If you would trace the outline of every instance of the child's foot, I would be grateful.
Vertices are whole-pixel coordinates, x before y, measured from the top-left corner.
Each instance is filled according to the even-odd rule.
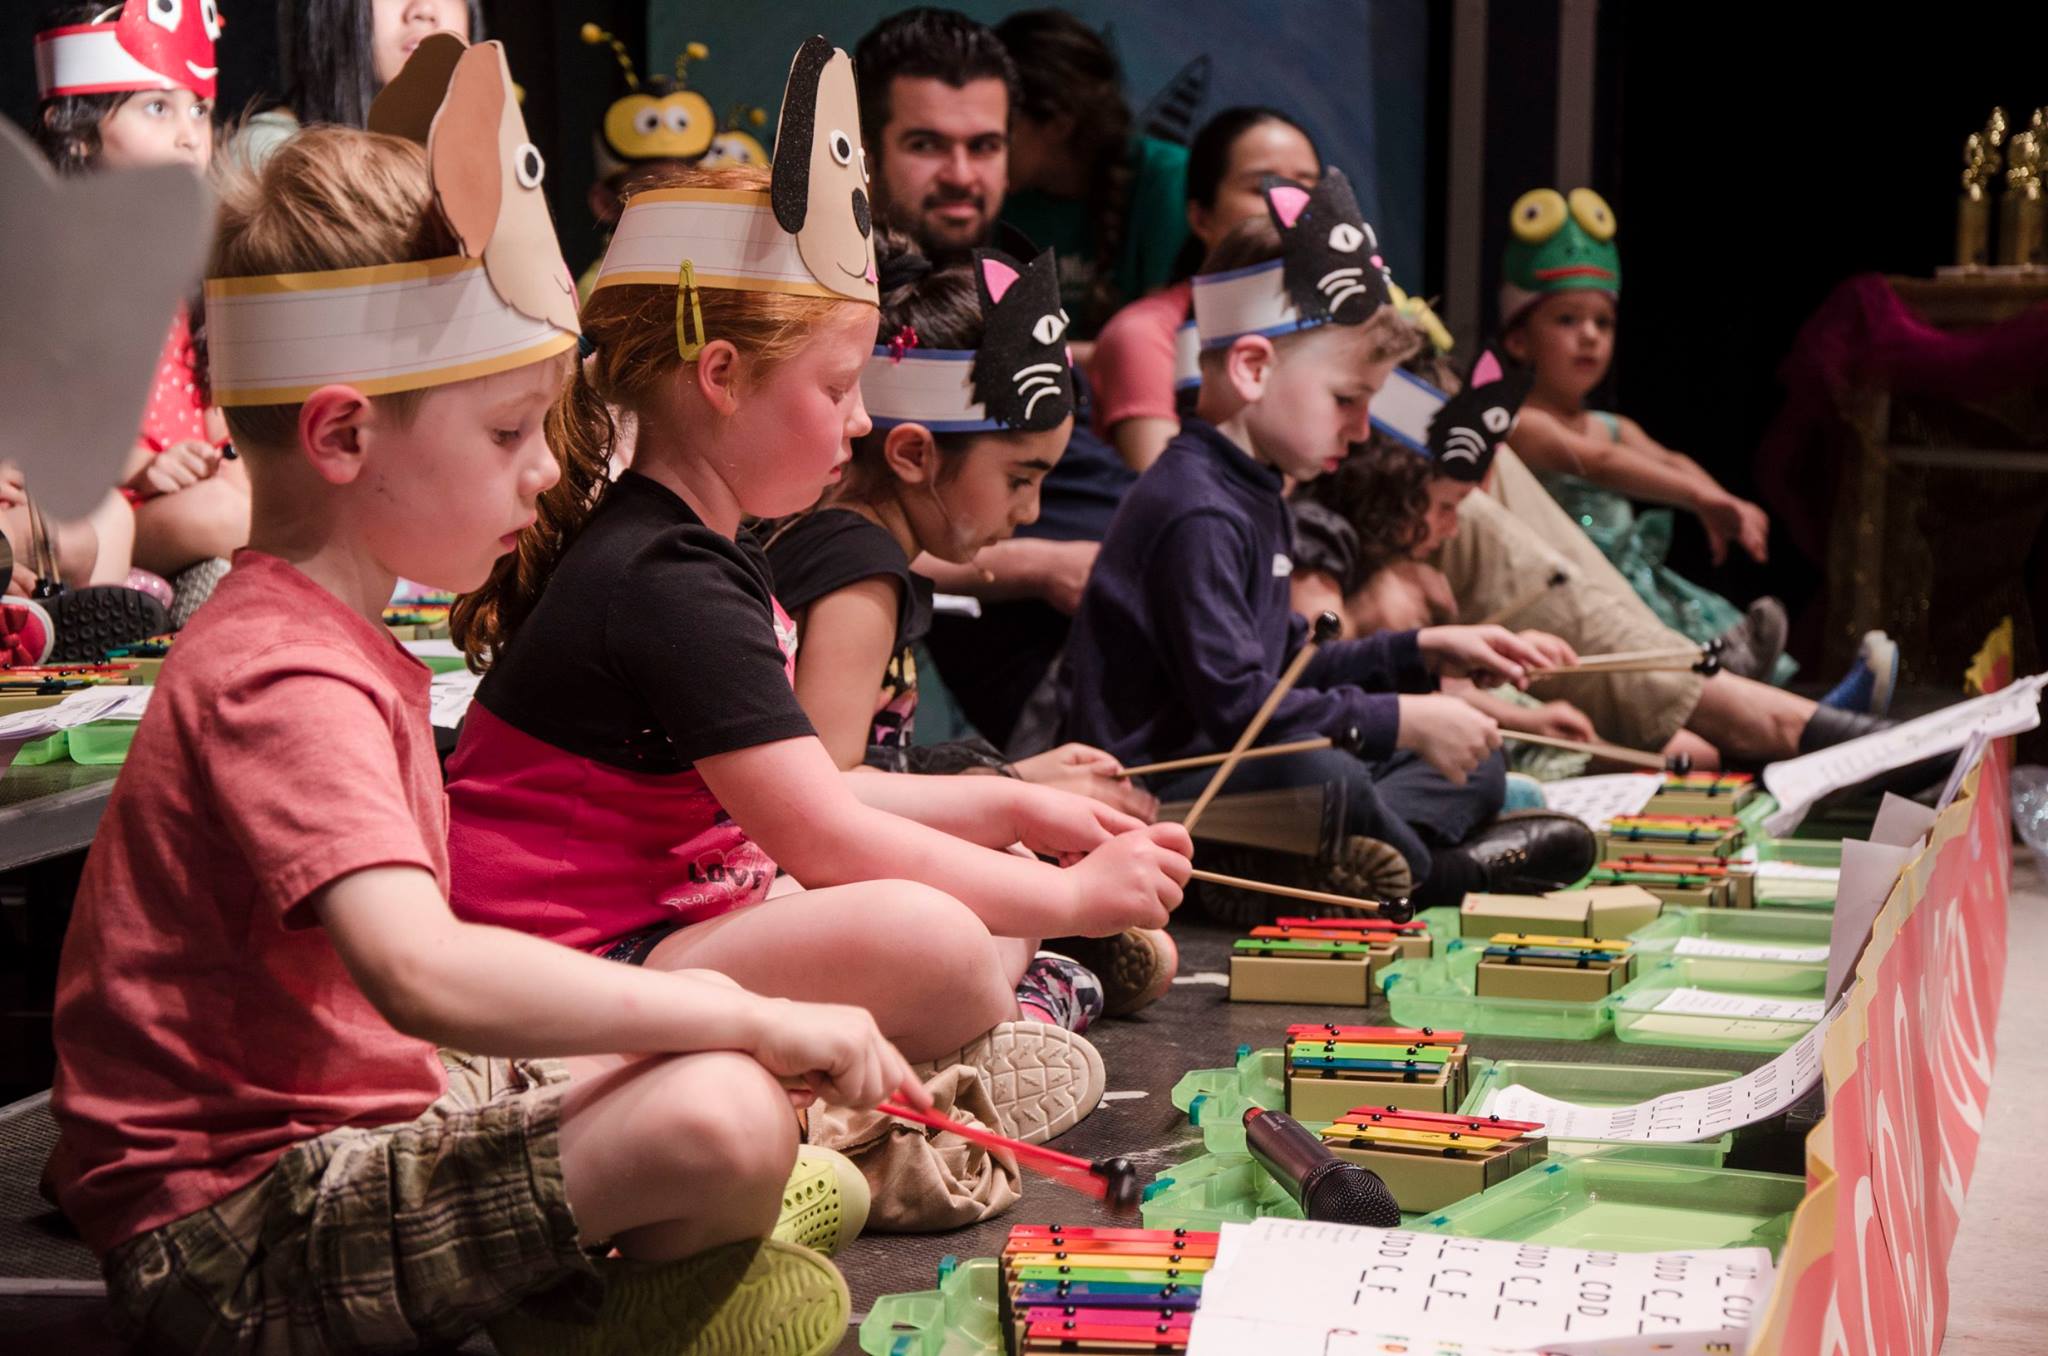
[[[55,644],[55,626],[47,610],[40,604],[24,597],[8,596],[0,599],[0,668],[31,667],[45,663]]]
[[[913,1067],[920,1079],[957,1064],[968,1064],[980,1073],[1006,1135],[1032,1144],[1042,1143],[1066,1131],[1093,1112],[1106,1090],[1106,1076],[1100,1055],[1084,1037],[1056,1026],[1028,1020],[1002,1023],[958,1051]]]
[[[1050,944],[1059,953],[1073,958],[1100,979],[1103,993],[1103,1015],[1113,1017],[1126,1016],[1147,1006],[1168,992],[1178,965],[1178,948],[1166,930],[1133,927],[1106,938],[1067,937]]]
[[[1767,682],[1779,657],[1783,653],[1789,630],[1789,620],[1781,602],[1772,596],[1757,598],[1748,608],[1744,620],[1722,634],[1720,664],[1722,669],[1735,675]]]
[[[180,572],[171,581],[175,598],[170,610],[168,630],[182,629],[229,571],[232,562],[223,558],[212,558],[195,564]]]
[[[56,640],[50,659],[58,663],[89,663],[101,661],[109,650],[163,633],[170,625],[167,611],[159,601],[148,594],[122,586],[104,585],[65,589],[42,600],[54,623]]]
[[[559,1314],[544,1302],[528,1304],[488,1325],[489,1334],[502,1356],[826,1356],[843,1343],[851,1304],[844,1280],[832,1263],[812,1250],[772,1239],[723,1246],[681,1261],[658,1264],[614,1260],[600,1265],[606,1281],[598,1319],[583,1323]]]
[[[1105,998],[1101,981],[1091,969],[1068,957],[1048,951],[1038,951],[1016,986],[1017,1001],[1023,1017],[1081,1034],[1104,1012]]]
[[[860,1235],[868,1217],[871,1203],[869,1185],[858,1167],[844,1155],[829,1148],[802,1144],[785,1191],[781,1213],[771,1238],[808,1247],[830,1258]]]
[[[1884,716],[1889,710],[1896,684],[1898,665],[1898,647],[1881,629],[1864,634],[1855,663],[1841,681],[1821,699],[1820,705],[1875,716]]]

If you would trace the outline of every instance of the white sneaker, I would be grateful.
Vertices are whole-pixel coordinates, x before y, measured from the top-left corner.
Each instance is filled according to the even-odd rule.
[[[1106,1090],[1106,1075],[1100,1055],[1084,1037],[1056,1026],[1034,1021],[1005,1021],[956,1052],[914,1067],[920,1079],[959,1063],[974,1067],[980,1074],[998,1114],[1003,1134],[1033,1144],[1043,1143],[1070,1129],[1097,1108]]]

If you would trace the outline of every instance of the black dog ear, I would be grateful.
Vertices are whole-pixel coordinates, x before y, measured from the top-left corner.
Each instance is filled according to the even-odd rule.
[[[821,36],[813,35],[804,41],[793,58],[785,88],[772,159],[770,197],[777,224],[790,235],[799,232],[806,221],[812,148],[816,132],[816,106],[821,76],[835,49]]]

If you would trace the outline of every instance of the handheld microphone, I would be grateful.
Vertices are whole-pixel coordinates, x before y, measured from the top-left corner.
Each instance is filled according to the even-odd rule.
[[[1303,1209],[1308,1220],[1385,1228],[1400,1227],[1400,1209],[1381,1177],[1366,1167],[1338,1158],[1297,1120],[1278,1112],[1252,1106],[1243,1116],[1248,1151]]]

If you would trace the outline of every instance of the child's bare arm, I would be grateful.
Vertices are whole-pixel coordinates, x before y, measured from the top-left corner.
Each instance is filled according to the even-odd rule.
[[[795,682],[796,696],[837,766],[848,770],[862,765],[872,732],[877,696],[894,646],[899,603],[897,583],[885,577],[866,578],[816,599],[806,609],[801,623]]]
[[[1692,474],[1622,443],[1577,434],[1541,410],[1523,409],[1510,439],[1516,454],[1535,469],[1578,476],[1632,498],[1697,511],[1704,499],[1719,491],[1719,486],[1704,485]]]
[[[529,1057],[731,1050],[752,1054],[777,1075],[804,1082],[821,1095],[863,1106],[895,1093],[922,1097],[908,1066],[863,1009],[767,999],[719,980],[610,962],[510,929],[461,922],[451,913],[432,875],[418,868],[394,866],[358,871],[333,882],[313,897],[311,904],[357,985],[395,1028],[413,1036],[482,1055]]]
[[[1141,828],[1146,821],[1098,799],[1019,779],[995,775],[930,776],[868,773],[848,780],[848,787],[862,804],[989,848],[1004,848],[1019,842],[1048,855],[1065,858],[1084,855],[1115,835]]]

